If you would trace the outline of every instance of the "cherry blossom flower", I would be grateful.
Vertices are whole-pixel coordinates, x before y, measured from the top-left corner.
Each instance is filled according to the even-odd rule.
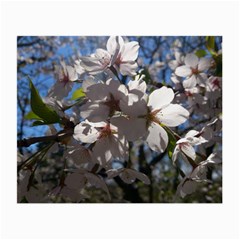
[[[204,161],[200,162],[200,164],[196,167],[188,174],[183,178],[177,188],[177,192],[176,195],[180,195],[183,198],[187,195],[191,194],[196,190],[199,183],[206,182],[211,182],[207,177],[207,173],[208,167],[210,167],[212,165],[216,165],[221,163],[221,155],[220,155],[217,153],[213,153],[209,155],[209,157]]]
[[[151,149],[158,152],[162,152],[166,149],[168,142],[168,137],[167,133],[161,125],[172,127],[178,126],[183,123],[187,120],[189,116],[189,112],[184,108],[178,104],[171,104],[174,98],[174,94],[173,90],[164,86],[161,88],[154,91],[150,94],[148,100],[148,104],[145,99],[143,99],[130,106],[126,104],[121,106],[124,113],[129,116],[124,118],[125,117],[114,118],[110,121],[119,128],[119,131],[122,131],[126,138],[131,141],[136,139],[140,136],[145,136],[148,144]]]
[[[131,76],[136,74],[137,65],[136,60],[138,56],[138,52],[139,46],[138,42],[134,41],[129,42],[124,44],[122,37],[113,37],[113,36],[108,39],[106,47],[107,47],[107,50],[101,49],[97,49],[95,53],[88,57],[80,57],[81,65],[85,70],[91,74],[97,74],[108,69],[112,66],[116,69],[119,70],[122,75],[129,75]]]
[[[97,188],[99,188],[103,190],[107,193],[109,199],[111,199],[107,186],[103,179],[96,173],[90,172],[87,170],[82,168],[80,169],[74,170],[73,173],[70,174],[66,177],[65,182],[66,186],[70,189],[75,190],[80,190],[82,189],[88,184]]]
[[[192,88],[196,86],[196,84],[204,84],[204,86],[207,79],[207,74],[205,73],[211,66],[211,62],[212,60],[208,58],[200,58],[200,59],[194,54],[187,54],[184,60],[185,65],[177,67],[175,71],[176,76],[187,78],[183,81],[183,84],[184,88]]]
[[[170,63],[168,63],[169,67],[174,71],[177,67],[184,65],[184,55],[181,53],[177,51],[174,53],[175,59],[168,62]]]
[[[201,132],[199,132],[195,130],[190,130],[185,136],[185,137],[180,139],[176,142],[176,146],[175,148],[172,157],[174,165],[180,153],[185,160],[185,158],[184,153],[187,156],[192,159],[195,160],[196,156],[195,150],[193,146],[201,144],[207,142],[207,140],[201,136]],[[182,154],[183,152],[184,154]]]
[[[92,149],[93,155],[101,165],[105,166],[110,161],[114,158],[124,159],[128,159],[128,143],[123,135],[119,135],[117,127],[107,122],[103,122],[93,123],[86,120],[79,124],[75,127],[73,136],[75,139],[84,143],[95,143]]]
[[[128,184],[131,184],[137,180],[135,179],[138,179],[144,183],[149,185],[150,183],[150,181],[148,177],[144,174],[133,169],[127,168],[121,168],[119,169],[111,169],[106,172],[108,176],[108,178],[113,178],[117,176],[119,176],[122,180],[123,181]]]
[[[48,97],[52,97],[56,98],[60,100],[68,95],[71,90],[73,86],[73,82],[77,80],[78,78],[77,72],[76,71],[74,67],[64,64],[66,63],[62,61],[59,63],[62,65],[57,68],[57,80],[56,82],[49,91],[48,96]]]
[[[86,104],[82,106],[80,116],[85,119],[87,118],[90,121],[95,122],[104,121],[114,114],[116,112],[121,111],[120,106],[121,102],[127,97],[128,91],[126,87],[122,84],[117,81],[109,79],[104,83],[102,82],[88,86],[86,94],[88,101]]]

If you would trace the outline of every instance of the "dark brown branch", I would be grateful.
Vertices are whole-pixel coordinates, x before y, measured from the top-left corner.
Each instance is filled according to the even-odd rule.
[[[55,135],[45,136],[39,137],[35,137],[27,139],[19,140],[17,142],[17,147],[28,147],[33,144],[41,142],[52,142],[50,141],[60,142],[69,137],[72,136],[73,132],[73,130],[71,129],[69,130],[65,130],[61,131]]]

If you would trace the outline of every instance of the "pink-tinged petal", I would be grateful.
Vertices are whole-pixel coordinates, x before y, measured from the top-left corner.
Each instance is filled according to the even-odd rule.
[[[126,137],[128,141],[134,141],[146,135],[147,131],[146,124],[146,119],[142,118],[130,118],[128,119],[122,116],[118,117],[111,118],[111,123],[118,127],[119,134],[120,133],[121,133]]]
[[[120,73],[124,76],[129,75],[127,76],[132,76],[136,75],[136,71],[138,67],[137,63],[135,62],[128,62],[124,63],[121,63],[119,67],[119,69]]]
[[[78,141],[81,141],[85,143],[93,143],[98,139],[100,134],[98,130],[90,125],[90,124],[85,121],[75,126],[74,131],[73,137]]]
[[[185,122],[189,117],[189,112],[184,108],[178,104],[170,104],[159,112],[157,115],[157,116],[161,123],[162,123],[165,125],[170,127],[174,127],[179,125]]]
[[[81,109],[80,116],[85,119],[87,119],[92,122],[97,122],[104,121],[108,118],[110,111],[108,106],[103,103],[99,102],[91,102],[89,101],[81,107]]]
[[[119,106],[123,113],[131,117],[145,116],[147,114],[148,110],[146,101],[143,99],[140,100],[136,102],[134,102],[130,99],[131,95],[127,97],[129,98],[123,99],[121,99]]]
[[[186,89],[190,89],[196,86],[197,82],[196,76],[194,75],[190,76],[192,77],[186,79],[186,80],[183,81],[183,87]]]
[[[123,45],[125,46],[122,48],[120,53],[121,57],[121,62],[125,62],[134,61],[137,59],[138,55],[138,51],[140,46],[139,46],[138,42],[135,41],[129,42]]]
[[[112,36],[108,39],[107,43],[106,48],[107,46],[107,51],[112,55],[114,55],[119,47],[121,48],[124,44],[123,38],[120,36]]]
[[[208,70],[211,66],[211,62],[212,60],[208,58],[200,58],[198,66],[198,70],[201,72]]]
[[[184,153],[189,157],[194,160],[196,159],[196,154],[194,148],[190,145],[192,144],[187,143],[186,144],[182,144],[180,148],[181,148],[182,152]]]
[[[191,75],[192,73],[192,71],[190,67],[184,65],[184,66],[177,67],[175,71],[175,74],[180,77],[187,77]]]
[[[165,106],[170,104],[174,98],[174,93],[172,89],[164,86],[159,89],[155,90],[151,93],[149,97],[148,106],[149,106],[151,110],[155,110],[163,108]]]
[[[164,152],[167,146],[168,142],[168,136],[165,130],[158,124],[154,122],[152,122],[148,129],[148,135],[146,141],[149,146],[153,151],[160,152]]]
[[[184,60],[185,64],[190,67],[195,69],[197,66],[199,62],[199,58],[194,54],[187,54]]]

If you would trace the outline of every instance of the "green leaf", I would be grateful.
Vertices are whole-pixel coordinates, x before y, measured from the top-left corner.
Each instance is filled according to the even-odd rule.
[[[215,37],[213,36],[207,36],[206,39],[206,46],[208,50],[211,54],[212,55],[214,56],[218,54],[217,53],[215,47]]]
[[[215,50],[215,37],[213,36],[207,36],[206,39],[207,43],[207,47],[213,50]]]
[[[200,49],[201,50],[197,50],[195,53],[195,55],[199,57],[199,58],[203,57],[207,55],[207,52],[204,50]]]
[[[28,120],[33,120],[33,119],[37,120],[41,120],[41,118],[32,111],[31,111],[27,114],[26,114],[24,118]]]
[[[172,159],[173,152],[175,148],[177,140],[176,139],[172,132],[166,127],[163,128],[167,131],[167,132],[169,140],[168,143],[167,150],[169,158]]]
[[[60,118],[57,113],[45,104],[42,100],[37,90],[33,84],[30,78],[28,76],[30,86],[31,94],[31,98],[30,100],[32,112],[45,122],[45,124],[60,123]]]
[[[32,125],[33,126],[46,125],[47,123],[42,120],[36,120],[38,121],[34,121]]]
[[[80,88],[75,91],[73,93],[71,100],[76,100],[82,97],[85,97],[86,95],[83,91],[83,90],[84,89]]]

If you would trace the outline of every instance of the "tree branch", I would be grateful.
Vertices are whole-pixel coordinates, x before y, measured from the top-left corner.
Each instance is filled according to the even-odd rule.
[[[49,142],[53,141],[60,142],[69,137],[72,136],[73,132],[73,129],[69,129],[67,130],[63,130],[54,135],[38,137],[29,138],[29,139],[18,140],[17,143],[17,147],[28,147],[33,144],[40,142]]]

